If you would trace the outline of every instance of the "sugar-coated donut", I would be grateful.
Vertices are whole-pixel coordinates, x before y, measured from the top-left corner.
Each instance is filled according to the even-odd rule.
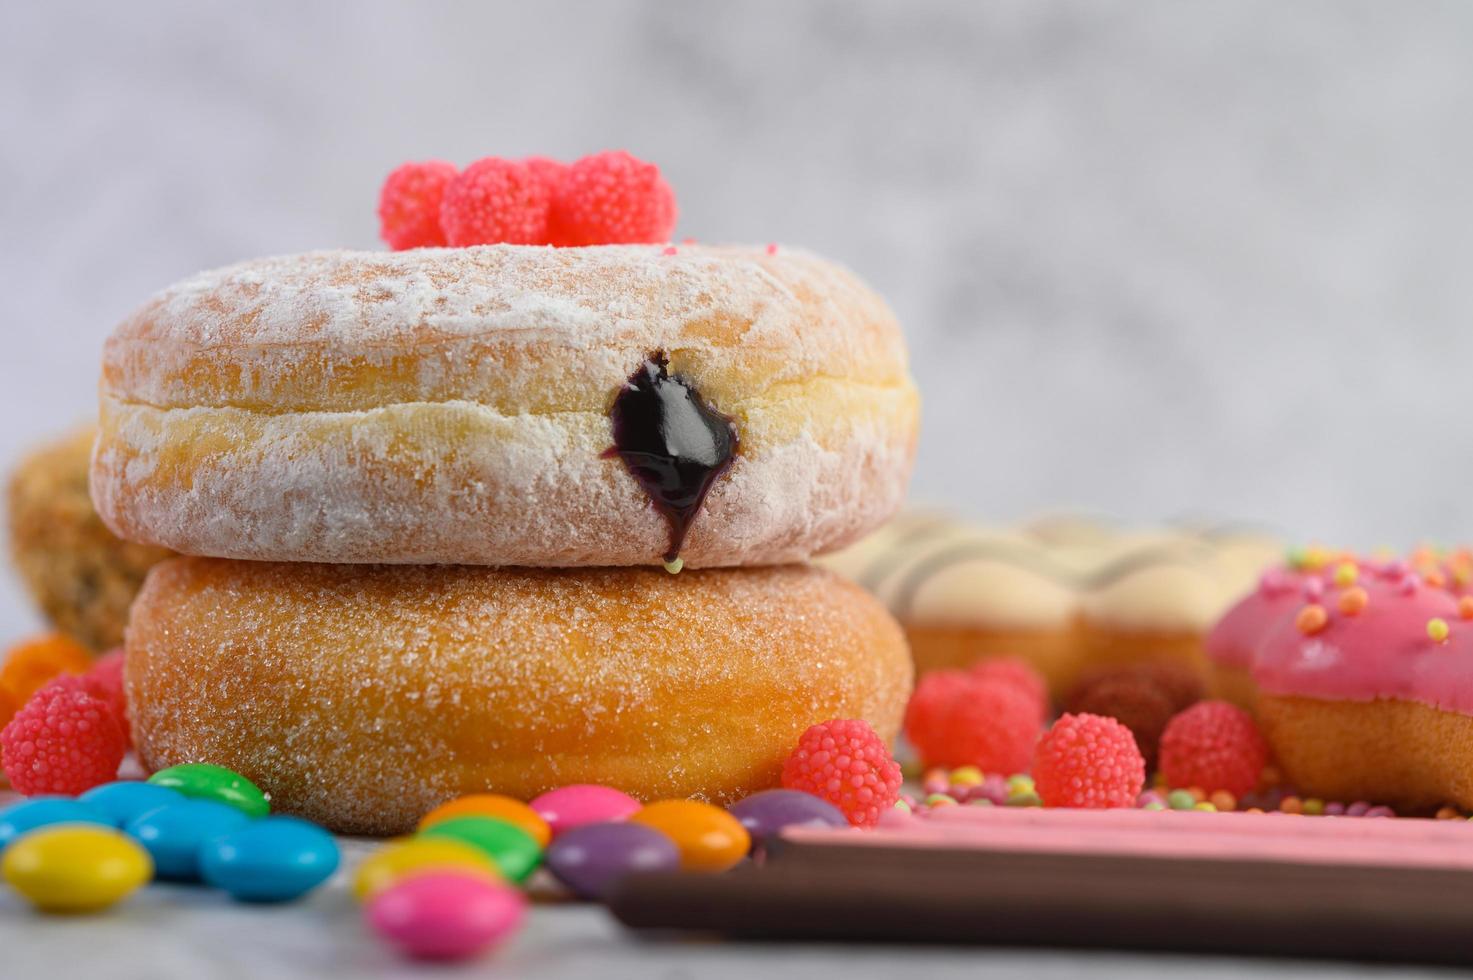
[[[150,566],[170,556],[169,551],[118,539],[98,517],[88,493],[88,468],[95,432],[89,426],[38,448],[18,463],[10,476],[7,506],[11,556],[17,573],[38,607],[53,626],[95,651],[104,651],[121,643],[128,610]]]
[[[691,568],[790,562],[843,545],[891,516],[903,497],[913,460],[919,406],[900,331],[882,300],[843,268],[789,248],[618,246],[571,248],[494,245],[384,253],[335,251],[257,260],[197,275],[158,294],[120,326],[106,343],[101,390],[101,428],[91,476],[98,511],[120,536],[193,554],[260,560],[561,566],[657,564],[675,547]],[[728,470],[700,428],[671,436],[714,481],[703,507],[697,493],[678,505],[696,515],[683,542],[634,471],[643,458],[640,445],[613,455],[615,398],[658,373],[667,401],[651,395],[649,408],[730,419],[735,455]]]
[[[456,567],[275,564],[181,557],[154,568],[135,604],[128,633],[126,673],[135,743],[147,769],[204,760],[240,771],[270,793],[275,809],[304,816],[343,832],[389,834],[408,831],[427,810],[458,795],[485,790],[527,799],[561,785],[592,782],[614,786],[642,799],[697,797],[724,803],[776,784],[783,761],[808,725],[836,718],[864,718],[887,740],[894,738],[911,688],[912,668],[900,628],[874,599],[835,574],[805,566],[686,572],[673,577],[658,569],[514,570]]]
[[[1277,621],[1249,660],[1260,724],[1287,779],[1303,793],[1329,799],[1370,801],[1415,810],[1450,802],[1473,809],[1473,604],[1440,568],[1421,570],[1406,561],[1377,562],[1340,560],[1319,574],[1306,575],[1296,591],[1296,611]]]

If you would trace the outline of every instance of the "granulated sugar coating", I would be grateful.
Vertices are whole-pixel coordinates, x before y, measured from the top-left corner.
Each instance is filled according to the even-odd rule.
[[[891,517],[903,498],[913,460],[919,408],[899,327],[881,299],[843,268],[797,250],[690,246],[666,256],[658,246],[543,247],[494,245],[391,253],[327,252],[263,259],[197,275],[158,294],[117,329],[105,346],[99,439],[91,477],[98,512],[119,535],[192,554],[258,560],[551,566],[658,565],[668,545],[667,527],[621,462],[601,455],[614,443],[607,411],[632,374],[654,351],[736,425],[742,450],[707,498],[681,550],[687,568],[793,562],[843,545]]]
[[[899,628],[880,605],[857,587],[818,568],[790,567],[681,573],[639,569],[532,570],[248,563],[184,557],[156,567],[134,607],[128,639],[127,676],[138,752],[149,769],[203,760],[238,770],[271,794],[273,807],[350,833],[405,833],[430,808],[461,794],[489,790],[525,799],[564,784],[605,783],[644,799],[693,796],[723,803],[777,784],[782,762],[807,726],[837,717],[865,719],[887,740],[894,738],[911,685],[911,664]]]

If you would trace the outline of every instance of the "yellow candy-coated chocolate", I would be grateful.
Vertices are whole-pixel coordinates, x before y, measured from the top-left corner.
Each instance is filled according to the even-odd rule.
[[[116,903],[152,879],[154,865],[148,852],[133,839],[115,829],[99,826],[63,825],[38,829],[16,839],[6,848],[0,867],[4,880],[35,906],[45,912],[77,913],[99,911]]]
[[[630,817],[629,822],[642,824],[662,832],[675,843],[680,853],[682,869],[692,871],[723,871],[733,866],[748,853],[751,843],[749,833],[738,820],[719,807],[693,800],[667,800],[645,806]]]
[[[540,847],[546,849],[551,839],[551,829],[547,823],[538,813],[525,803],[512,797],[499,794],[473,794],[450,801],[432,810],[420,820],[417,828],[421,831],[435,824],[454,817],[477,816],[499,819],[518,827],[535,839]]]
[[[482,850],[462,841],[445,838],[413,838],[391,842],[367,858],[359,866],[353,879],[353,891],[358,900],[366,900],[406,876],[421,871],[451,869],[485,874],[491,881],[504,882],[504,877],[489,856]]]

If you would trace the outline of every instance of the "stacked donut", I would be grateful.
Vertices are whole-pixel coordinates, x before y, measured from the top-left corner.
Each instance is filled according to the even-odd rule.
[[[123,323],[106,343],[91,487],[99,514],[120,537],[184,554],[153,569],[132,611],[127,636],[127,680],[136,746],[146,768],[204,760],[236,769],[271,793],[274,806],[346,832],[399,833],[443,800],[486,789],[525,798],[562,785],[597,781],[645,798],[694,796],[725,802],[777,783],[782,760],[808,725],[836,717],[865,719],[888,740],[898,729],[913,671],[901,631],[883,607],[854,585],[803,562],[867,533],[900,506],[913,460],[918,404],[898,326],[881,300],[843,269],[805,253],[772,248],[624,245],[565,248],[492,245],[385,253],[325,252],[254,261],[198,275],[163,291]]]
[[[1056,697],[1065,702],[1081,678],[1129,663],[1166,662],[1199,675],[1204,672],[1203,637],[1228,605],[1250,587],[1259,571],[1281,553],[1278,545],[1262,533],[1246,529],[1193,527],[1132,530],[1084,519],[1056,518],[1014,528],[979,527],[936,514],[912,513],[896,519],[861,542],[824,560],[829,566],[853,578],[885,602],[906,630],[919,671],[964,666],[976,660],[1000,656],[1022,656],[1044,675]]]
[[[1330,799],[1365,799],[1414,811],[1450,802],[1473,810],[1473,614],[1473,556],[1465,550],[1442,554],[1422,550],[1408,559],[1374,560],[1314,550],[1293,555],[1288,563],[1265,572],[1257,588],[1231,608],[1207,638],[1215,693],[1253,709],[1287,779],[1304,793]]]

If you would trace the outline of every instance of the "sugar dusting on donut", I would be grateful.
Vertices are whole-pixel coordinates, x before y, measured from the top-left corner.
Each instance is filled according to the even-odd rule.
[[[781,762],[806,726],[833,717],[864,718],[891,739],[910,689],[910,664],[898,627],[870,597],[831,573],[802,567],[666,574],[658,570],[515,571],[490,569],[262,564],[183,559],[161,565],[145,586],[130,627],[128,677],[140,755],[150,768],[204,759],[234,767],[271,791],[275,805],[350,832],[399,833],[439,802],[473,790],[490,789],[526,798],[566,782],[603,782],[649,797],[701,796],[724,802],[775,783]]]
[[[490,246],[396,253],[322,253],[252,262],[196,277],[162,293],[120,327],[105,350],[101,432],[92,475],[98,511],[120,535],[191,553],[250,559],[349,562],[451,562],[545,566],[658,564],[668,544],[663,520],[618,461],[598,458],[610,444],[609,402],[651,350],[669,350],[672,370],[687,377],[740,428],[743,452],[709,497],[681,552],[690,567],[795,561],[843,545],[893,514],[905,492],[914,454],[918,405],[898,327],[881,300],[841,268],[796,251],[689,246],[670,258],[647,246],[564,249]]]

